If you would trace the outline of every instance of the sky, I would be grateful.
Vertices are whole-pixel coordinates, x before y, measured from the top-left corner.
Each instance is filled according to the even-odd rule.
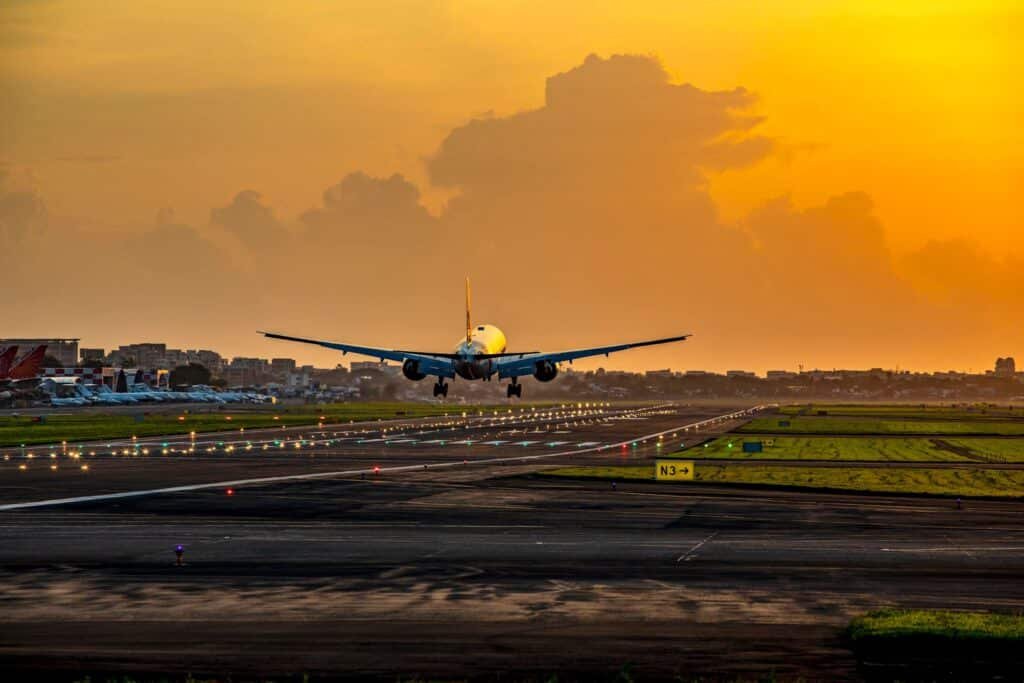
[[[461,331],[463,277],[473,278],[476,319],[503,327],[512,349],[551,350],[693,332],[691,341],[583,363],[579,367],[767,370],[800,366],[981,370],[1002,354],[1024,356],[1022,284],[1024,155],[1022,66],[1023,9],[1015,2],[740,1],[692,2],[246,2],[16,0],[0,5],[0,266],[8,296],[1,336],[78,336],[89,347],[144,341],[216,349],[227,355],[286,356],[328,367],[339,360],[330,352],[263,340],[256,328],[373,345],[448,351]]]

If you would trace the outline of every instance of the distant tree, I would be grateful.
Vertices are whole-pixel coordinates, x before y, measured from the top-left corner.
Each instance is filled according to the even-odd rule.
[[[42,367],[47,368],[56,368],[63,367],[63,363],[55,357],[49,354],[45,354],[42,363]]]
[[[383,400],[395,400],[398,398],[398,394],[401,387],[397,382],[389,381],[380,389],[380,398]]]
[[[223,389],[227,387],[227,380],[223,378],[218,377],[211,380],[209,383],[211,386]]]
[[[172,387],[184,385],[209,384],[211,377],[210,371],[204,366],[198,363],[188,363],[190,364],[175,367],[170,373],[169,380]]]
[[[102,358],[83,358],[77,367],[88,368],[93,368],[102,367],[106,364]]]

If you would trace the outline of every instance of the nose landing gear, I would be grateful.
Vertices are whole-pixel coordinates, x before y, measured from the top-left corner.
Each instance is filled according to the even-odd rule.
[[[443,379],[439,378],[438,382],[434,384],[433,391],[433,396],[436,397],[441,396],[446,397],[448,393],[448,384],[443,382]]]
[[[510,398],[514,396],[521,398],[522,396],[522,385],[518,383],[516,378],[512,378],[512,383],[507,386],[507,397]]]

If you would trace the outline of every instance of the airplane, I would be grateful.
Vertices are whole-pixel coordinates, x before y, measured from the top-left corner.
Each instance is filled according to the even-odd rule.
[[[33,392],[38,384],[38,374],[45,356],[46,346],[42,345],[37,347],[15,362],[18,346],[11,346],[0,353],[0,400],[5,402],[20,396],[26,396]]]
[[[6,378],[9,372],[17,353],[19,347],[16,345],[12,345],[0,352],[0,379]]]
[[[6,369],[5,373],[0,374],[0,382],[12,383],[36,379],[45,357],[47,345],[40,345],[24,355],[17,362],[11,363],[8,357],[11,348],[17,351],[17,347],[9,347],[0,357],[0,369]],[[7,367],[2,367],[6,361]]]
[[[550,353],[536,352],[507,352],[505,334],[494,325],[484,324],[473,327],[471,313],[470,282],[466,279],[466,333],[451,353],[440,353],[379,348],[343,343],[316,340],[260,331],[267,338],[317,345],[341,351],[343,355],[350,353],[400,362],[404,376],[409,380],[420,381],[431,375],[438,378],[433,389],[433,397],[448,396],[448,385],[444,379],[453,379],[457,376],[469,380],[491,381],[495,374],[500,379],[510,378],[511,382],[507,387],[507,397],[522,397],[522,385],[517,381],[521,377],[532,375],[540,382],[549,382],[557,376],[560,363],[587,357],[603,355],[634,348],[683,341],[693,335],[687,334],[659,339]]]

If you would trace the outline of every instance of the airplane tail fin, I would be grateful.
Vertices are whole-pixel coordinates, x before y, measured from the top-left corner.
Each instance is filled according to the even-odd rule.
[[[8,375],[18,350],[18,346],[14,345],[8,347],[2,352],[0,352],[0,379],[5,379]]]
[[[466,340],[468,344],[471,340],[472,331],[471,310],[471,293],[469,276],[466,279]]]
[[[46,345],[40,345],[24,356],[10,371],[9,379],[31,379],[37,376],[44,360],[47,347]]]

